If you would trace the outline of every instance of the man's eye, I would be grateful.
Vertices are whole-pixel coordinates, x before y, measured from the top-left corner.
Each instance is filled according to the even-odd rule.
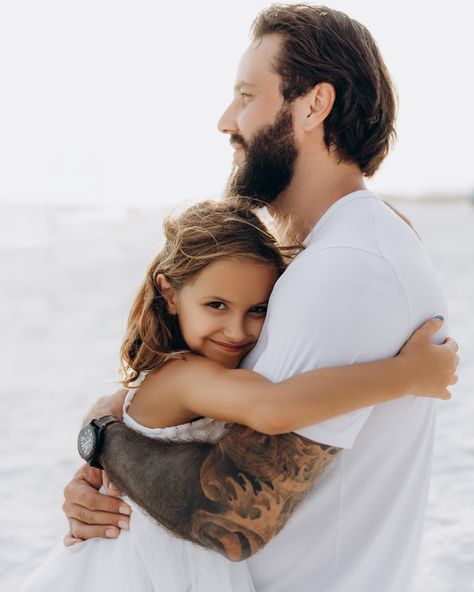
[[[216,310],[224,310],[225,308],[225,304],[222,302],[217,301],[213,301],[213,302],[208,303],[207,307],[208,306]]]
[[[251,96],[251,95],[247,93],[241,92],[240,94],[242,98],[250,98]]]
[[[254,307],[249,310],[250,313],[262,315],[266,314],[267,310],[267,306],[263,305],[262,306],[258,306]]]

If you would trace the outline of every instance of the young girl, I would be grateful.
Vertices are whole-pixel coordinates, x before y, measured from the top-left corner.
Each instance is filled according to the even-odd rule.
[[[430,337],[440,326],[440,320],[432,321],[415,333],[399,354],[392,359],[352,366],[314,370],[275,384],[256,373],[236,368],[241,360],[255,345],[263,325],[272,288],[286,267],[275,240],[255,214],[229,203],[208,201],[189,208],[178,219],[165,221],[165,245],[152,262],[132,307],[126,336],[121,349],[123,384],[130,388],[124,404],[123,420],[131,428],[153,438],[212,441],[224,434],[226,422],[236,422],[268,434],[285,433],[354,410],[408,394],[449,399],[447,385],[452,383],[457,357],[447,348],[430,345]],[[90,590],[182,592],[251,592],[253,587],[244,562],[232,563],[218,554],[173,537],[130,500],[133,509],[130,526],[117,540],[92,539],[69,548],[59,548],[33,577],[23,591],[83,591]]]

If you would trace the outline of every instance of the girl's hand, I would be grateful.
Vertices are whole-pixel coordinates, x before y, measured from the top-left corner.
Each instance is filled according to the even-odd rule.
[[[409,339],[398,355],[405,364],[406,371],[413,377],[411,393],[418,396],[434,397],[446,400],[450,399],[452,395],[447,386],[457,383],[456,369],[459,363],[459,358],[457,354],[458,348],[457,342],[450,337],[442,345],[431,344],[431,338],[442,326],[443,321],[437,318],[433,318],[423,324]]]

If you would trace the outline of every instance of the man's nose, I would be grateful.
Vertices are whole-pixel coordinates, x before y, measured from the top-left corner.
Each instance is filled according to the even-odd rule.
[[[233,103],[231,103],[224,112],[220,118],[218,122],[218,129],[220,132],[230,134],[238,132],[238,126],[236,121],[235,112],[233,107]]]

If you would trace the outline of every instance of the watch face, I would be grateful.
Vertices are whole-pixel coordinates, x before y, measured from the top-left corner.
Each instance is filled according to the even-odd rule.
[[[86,460],[90,459],[93,455],[96,447],[97,437],[95,429],[91,425],[86,425],[80,432],[78,438],[78,448],[80,456]]]

